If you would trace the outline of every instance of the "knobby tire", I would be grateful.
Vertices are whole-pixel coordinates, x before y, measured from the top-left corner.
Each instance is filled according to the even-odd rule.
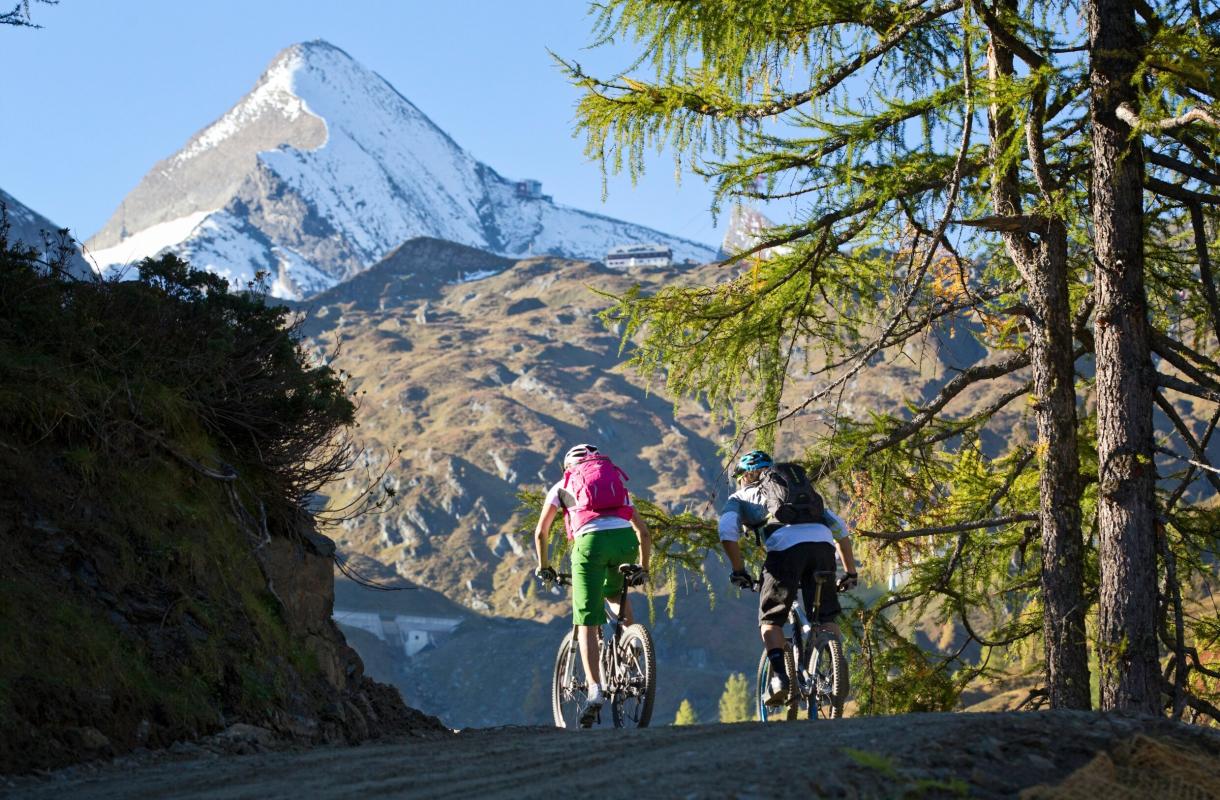
[[[760,722],[775,722],[798,719],[800,694],[797,688],[795,662],[791,643],[786,642],[784,649],[785,668],[790,678],[790,695],[784,707],[768,707],[763,704],[768,693],[770,680],[772,673],[771,665],[765,648],[761,655],[756,677],[756,709]]]
[[[843,717],[843,708],[849,692],[849,681],[847,665],[842,642],[836,637],[830,637],[818,643],[814,678],[817,690],[811,700],[809,711],[809,718],[824,718],[835,719]]]
[[[555,661],[551,695],[553,717],[556,727],[565,728],[576,728],[587,697],[587,689],[578,675],[579,649],[573,632],[569,631],[560,644]]]
[[[614,725],[618,727],[647,727],[651,719],[656,691],[656,672],[655,649],[648,629],[641,624],[634,624],[624,628],[621,634],[619,661],[620,676],[632,687],[632,695],[620,694],[612,698]]]

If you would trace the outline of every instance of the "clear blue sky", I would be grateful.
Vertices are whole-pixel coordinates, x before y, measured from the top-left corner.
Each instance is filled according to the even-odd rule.
[[[632,59],[628,48],[589,50],[591,21],[586,0],[206,0],[62,0],[58,6],[32,6],[40,30],[0,27],[0,65],[5,79],[0,101],[0,188],[83,239],[95,232],[156,161],[171,154],[244,95],[279,50],[293,43],[316,38],[327,39],[379,73],[473,155],[508,177],[537,177],[557,202],[644,224],[714,245],[721,239],[709,212],[710,190],[700,177],[687,175],[678,188],[670,155],[657,156],[635,188],[626,176],[611,178],[609,198],[602,204],[599,165],[585,160],[582,141],[571,137],[577,91],[565,82],[547,53],[547,47],[603,74],[627,67]]]

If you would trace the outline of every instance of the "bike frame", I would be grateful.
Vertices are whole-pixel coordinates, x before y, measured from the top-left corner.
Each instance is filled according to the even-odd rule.
[[[623,627],[621,616],[621,611],[627,601],[628,587],[624,578],[624,586],[619,598],[620,615],[614,615],[607,607],[607,615],[612,622],[612,632],[608,648],[603,631],[605,626],[600,626],[598,631],[599,661],[602,673],[602,679],[606,687],[608,695],[612,695],[618,691],[618,686],[611,687],[609,680],[611,676],[617,677],[618,667],[618,648]],[[579,626],[573,624],[572,637],[574,645],[579,653]],[[570,585],[570,575],[560,574],[566,581],[556,581],[563,585]]]
[[[814,597],[810,608],[812,620],[804,619],[803,604],[794,599],[786,624],[791,626],[793,632],[784,638],[792,645],[795,675],[791,676],[792,691],[787,706],[799,703],[799,699],[805,699],[812,709],[817,703],[817,669],[821,645],[832,638],[833,634],[825,630],[821,623],[816,622],[821,602],[822,589],[827,580],[833,580],[836,572],[818,571],[815,575]],[[755,581],[754,591],[761,591],[761,577]],[[808,682],[803,678],[808,675]]]
[[[626,574],[624,575],[623,588],[619,596],[619,614],[613,614],[607,607],[607,615],[612,621],[612,631],[609,643],[605,641],[603,625],[598,627],[599,662],[602,674],[602,681],[606,688],[607,698],[610,703],[614,703],[617,695],[623,688],[618,685],[619,671],[619,645],[623,628],[621,613],[627,601],[629,588]],[[565,586],[571,586],[571,575],[567,573],[557,573],[555,584]],[[574,649],[579,652],[579,626],[574,624],[571,635]],[[582,666],[588,671],[582,656]],[[610,678],[614,679],[613,685]]]

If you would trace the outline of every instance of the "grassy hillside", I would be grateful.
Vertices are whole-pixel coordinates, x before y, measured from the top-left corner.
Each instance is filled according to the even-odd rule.
[[[353,420],[342,382],[327,369],[306,364],[283,310],[267,307],[256,293],[229,293],[221,280],[191,271],[172,257],[142,264],[140,279],[117,284],[71,280],[6,242],[0,229],[0,549],[0,729],[0,772],[46,767],[204,735],[241,721],[309,740],[363,739],[407,714],[396,696],[386,696],[363,678],[360,663],[329,620],[332,583],[329,544],[298,509],[304,493],[333,473],[343,448],[336,436]]]

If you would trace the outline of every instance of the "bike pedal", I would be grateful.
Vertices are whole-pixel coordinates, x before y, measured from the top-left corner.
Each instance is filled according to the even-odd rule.
[[[580,727],[586,729],[591,728],[595,722],[600,724],[600,718],[601,706],[587,706],[582,715],[579,721]]]

